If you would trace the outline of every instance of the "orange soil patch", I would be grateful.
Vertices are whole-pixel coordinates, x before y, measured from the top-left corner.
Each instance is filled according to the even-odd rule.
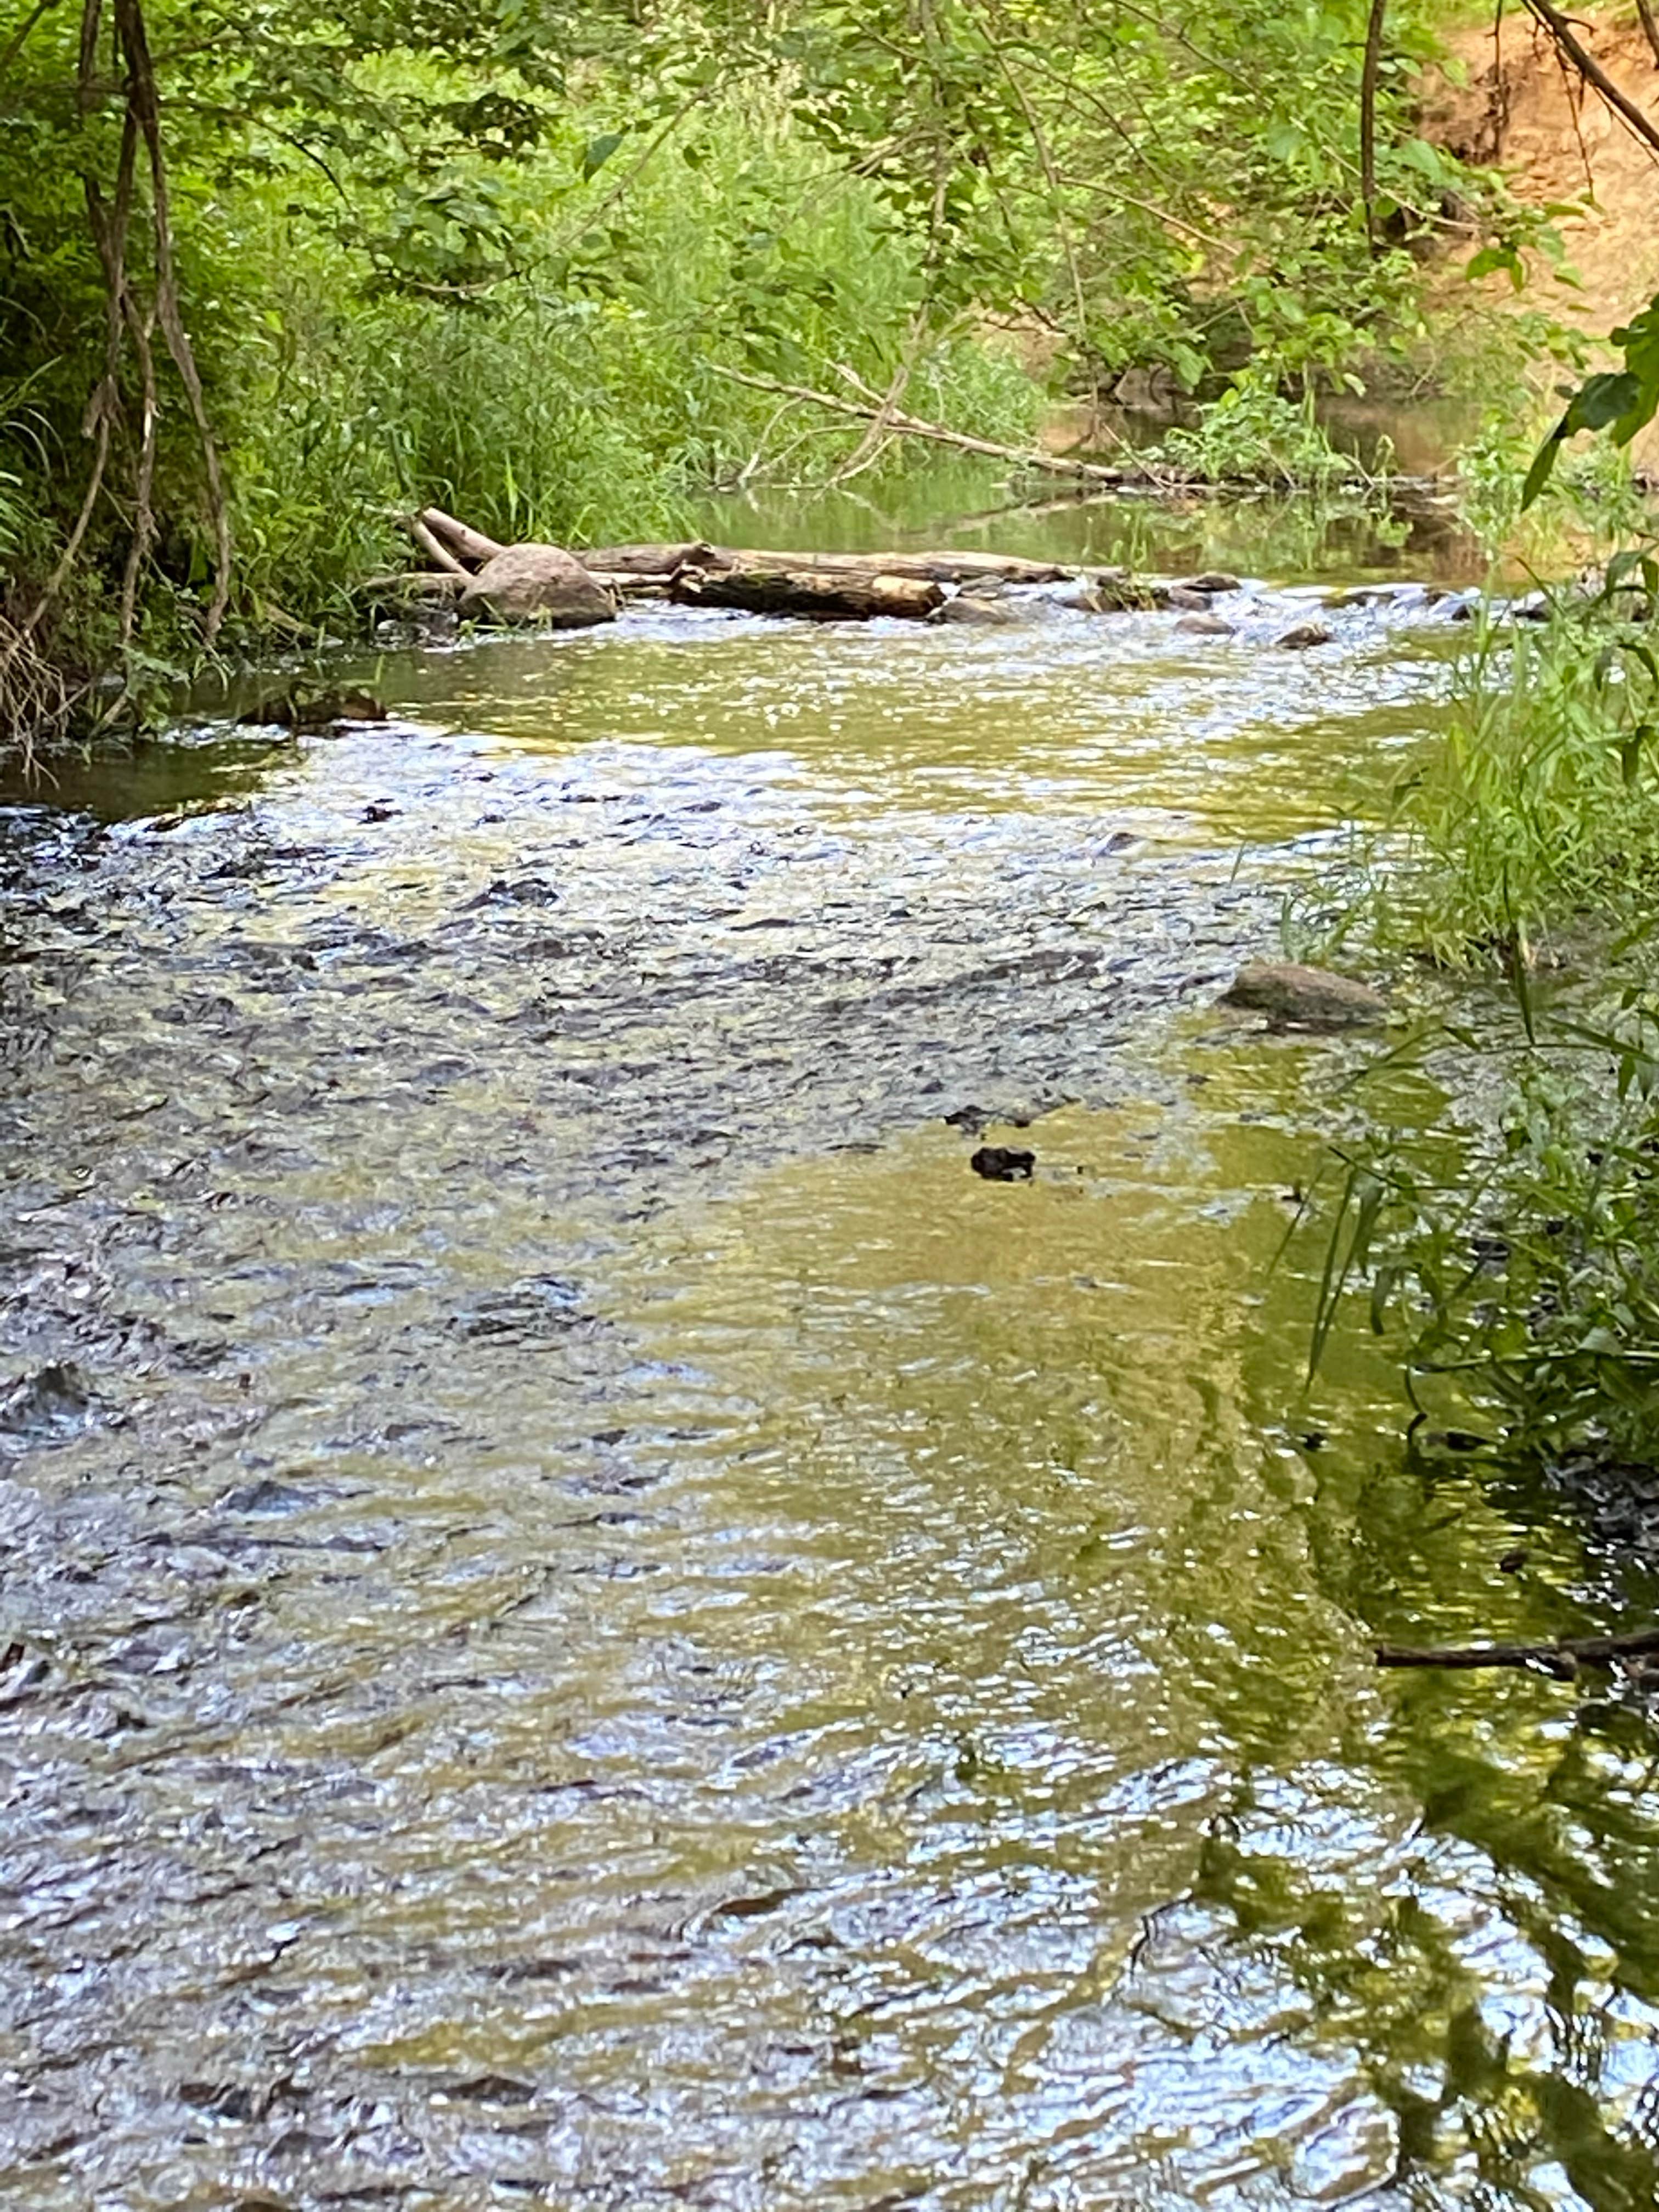
[[[1468,82],[1458,86],[1441,70],[1430,70],[1423,88],[1423,134],[1467,160],[1503,168],[1518,198],[1534,206],[1581,202],[1580,211],[1555,219],[1580,289],[1557,283],[1546,257],[1531,254],[1527,289],[1516,295],[1504,276],[1486,281],[1478,289],[1488,305],[1545,308],[1595,337],[1602,337],[1659,290],[1659,157],[1558,56],[1547,33],[1528,16],[1517,13],[1492,26],[1474,27],[1448,35],[1444,44],[1467,73]],[[1631,9],[1609,9],[1572,15],[1581,40],[1632,102],[1659,125],[1659,67]]]

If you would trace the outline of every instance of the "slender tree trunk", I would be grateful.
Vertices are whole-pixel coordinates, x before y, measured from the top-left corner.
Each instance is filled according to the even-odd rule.
[[[1380,251],[1376,223],[1376,101],[1382,53],[1387,0],[1371,0],[1361,76],[1359,122],[1361,183],[1367,237],[1373,256]]]
[[[1659,64],[1659,17],[1656,17],[1651,0],[1637,0],[1637,8],[1644,33],[1656,60],[1656,64]]]

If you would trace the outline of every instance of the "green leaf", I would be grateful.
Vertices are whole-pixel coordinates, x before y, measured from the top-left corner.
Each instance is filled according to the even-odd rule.
[[[623,143],[625,132],[608,132],[594,137],[586,147],[581,160],[581,173],[584,181],[591,179],[611,157]]]

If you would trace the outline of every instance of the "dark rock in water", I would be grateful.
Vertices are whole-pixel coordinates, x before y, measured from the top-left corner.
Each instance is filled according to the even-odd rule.
[[[1519,1574],[1525,1567],[1530,1556],[1526,1547],[1516,1547],[1505,1552],[1497,1562],[1498,1571],[1507,1574]]]
[[[51,1363],[33,1373],[19,1377],[0,1395],[0,1434],[32,1442],[44,1442],[71,1433],[84,1424],[93,1408],[94,1398],[79,1370],[70,1363]]]
[[[1208,571],[1185,580],[1186,586],[1192,590],[1206,593],[1219,593],[1234,592],[1242,588],[1240,578],[1227,572]]]
[[[1217,637],[1231,637],[1236,634],[1234,626],[1221,617],[1210,613],[1184,615],[1173,625],[1176,634]]]
[[[969,1133],[977,1135],[990,1123],[1000,1118],[994,1109],[969,1103],[941,1117],[946,1126],[963,1129]]]
[[[589,627],[615,619],[617,602],[580,560],[565,550],[548,544],[526,544],[507,548],[493,557],[469,580],[459,596],[457,607],[463,617],[483,617],[501,622],[535,622],[554,628]]]
[[[1336,1030],[1378,1023],[1388,1017],[1388,1003],[1382,994],[1362,982],[1334,972],[1290,963],[1255,963],[1242,967],[1220,1004],[1266,1015],[1271,1029]]]
[[[969,1165],[983,1179],[1005,1182],[1032,1178],[1036,1157],[1031,1150],[988,1146],[981,1147],[971,1156]]]
[[[934,609],[924,620],[930,626],[956,625],[993,628],[1018,625],[1022,618],[1018,608],[1001,599],[964,592]]]
[[[1332,642],[1333,633],[1326,625],[1316,621],[1309,621],[1292,627],[1273,641],[1278,649],[1302,651]]]
[[[518,878],[497,878],[474,897],[464,902],[459,911],[469,912],[492,907],[546,907],[559,902],[559,890],[539,878],[527,876]]]
[[[360,690],[350,689],[315,694],[289,693],[266,699],[238,717],[238,726],[276,726],[299,733],[322,732],[343,722],[384,724],[390,719],[384,705],[372,695]]]
[[[1207,611],[1210,605],[1210,595],[1196,586],[1177,584],[1169,587],[1165,604],[1172,610],[1203,612]]]

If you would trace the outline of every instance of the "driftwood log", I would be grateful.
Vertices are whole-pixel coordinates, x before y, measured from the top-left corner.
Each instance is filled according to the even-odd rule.
[[[724,572],[684,569],[673,580],[670,594],[678,603],[815,619],[868,619],[886,616],[921,620],[943,604],[945,595],[939,581],[897,574],[775,568],[744,565]]]
[[[945,603],[944,587],[1000,583],[1031,586],[1079,579],[1091,588],[1080,604],[1106,612],[1177,604],[1206,607],[1212,594],[1234,586],[1236,579],[1217,576],[1197,577],[1185,591],[1132,577],[1118,568],[1054,563],[973,550],[819,553],[718,546],[699,540],[604,546],[577,556],[590,577],[617,598],[669,597],[679,603],[822,619],[863,620],[882,616],[922,619]],[[478,598],[475,580],[489,563],[526,549],[507,548],[442,511],[430,507],[402,518],[403,527],[433,566],[398,577],[376,576],[362,587],[368,597],[388,605],[467,603]]]

